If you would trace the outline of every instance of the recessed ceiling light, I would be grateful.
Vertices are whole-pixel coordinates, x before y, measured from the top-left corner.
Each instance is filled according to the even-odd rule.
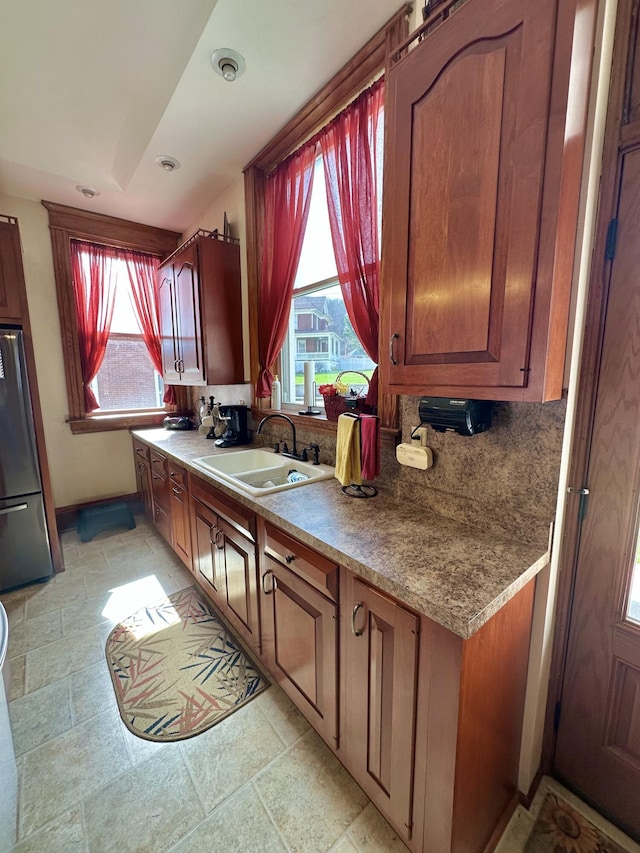
[[[100,195],[100,192],[94,188],[88,186],[82,185],[76,185],[76,190],[82,194],[85,198],[90,199]]]
[[[210,58],[211,64],[215,71],[228,82],[232,82],[244,73],[246,66],[245,59],[238,53],[232,49],[222,48],[213,52]]]
[[[164,170],[168,172],[174,171],[180,168],[181,166],[180,162],[176,158],[166,155],[161,155],[155,158],[156,164],[160,166]]]

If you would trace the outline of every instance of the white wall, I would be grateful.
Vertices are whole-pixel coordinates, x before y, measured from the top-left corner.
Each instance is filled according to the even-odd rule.
[[[36,364],[36,371],[45,428],[47,451],[56,507],[70,506],[85,501],[131,493],[136,489],[130,437],[126,430],[73,436],[67,423],[68,407],[50,237],[47,212],[39,202],[0,194],[0,213],[18,218],[22,244],[24,269]]]

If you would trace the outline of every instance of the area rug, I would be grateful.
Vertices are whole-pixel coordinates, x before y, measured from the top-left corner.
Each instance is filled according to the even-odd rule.
[[[266,688],[268,683],[215,613],[210,605],[195,586],[171,595],[163,601],[137,611],[113,629],[106,641],[106,656],[122,720],[131,732],[144,739],[160,742],[176,741],[194,736],[212,727]]]
[[[524,853],[624,853],[623,848],[594,826],[588,819],[557,795],[549,793],[545,798],[540,813],[527,842]]]

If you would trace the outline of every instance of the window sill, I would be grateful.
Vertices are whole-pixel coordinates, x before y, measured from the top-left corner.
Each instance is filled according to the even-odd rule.
[[[68,422],[73,434],[81,434],[149,427],[161,426],[164,419],[169,414],[173,415],[178,413],[163,411],[150,413],[97,415],[78,419],[70,419]]]
[[[307,416],[283,409],[282,410],[260,409],[253,407],[251,412],[257,426],[260,420],[268,415],[276,414],[285,415],[291,419],[297,428],[323,433],[336,433],[338,425],[336,421],[329,421],[324,414],[317,416]],[[401,430],[393,428],[381,427],[381,446],[395,447],[401,435]]]

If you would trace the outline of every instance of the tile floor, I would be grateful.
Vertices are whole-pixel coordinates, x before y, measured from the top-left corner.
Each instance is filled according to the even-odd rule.
[[[10,853],[129,853],[189,853],[275,853],[281,851],[348,853],[403,853],[404,845],[281,691],[275,685],[209,731],[193,739],[171,744],[157,744],[134,737],[121,723],[104,657],[104,644],[112,625],[144,603],[190,585],[192,578],[148,523],[139,517],[135,531],[105,533],[83,545],[74,532],[62,536],[67,570],[48,583],[0,595],[10,620],[9,665],[11,676],[9,707],[18,771],[18,840]],[[546,789],[562,790],[555,781],[545,779],[530,811],[518,808],[495,853],[522,853]],[[631,853],[640,853],[640,848],[568,794],[563,793]]]
[[[144,603],[188,586],[193,578],[150,526],[139,516],[134,531],[104,533],[84,545],[74,532],[62,536],[67,570],[45,585],[35,585],[0,596],[9,616],[10,717],[18,770],[18,839],[12,853],[104,853],[108,851],[234,853],[289,851],[349,853],[401,853],[407,849],[281,691],[275,685],[216,726],[194,739],[160,745],[134,737],[121,723],[104,657],[104,644],[112,625]]]

